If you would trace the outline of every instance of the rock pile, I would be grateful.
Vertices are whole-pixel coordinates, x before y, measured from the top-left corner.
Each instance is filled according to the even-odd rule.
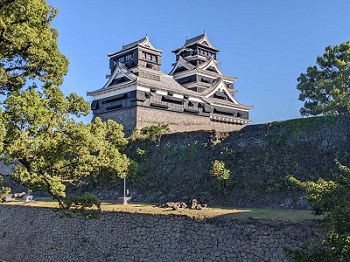
[[[192,199],[186,202],[167,202],[163,204],[162,204],[158,207],[165,208],[172,208],[173,210],[177,210],[182,208],[186,208],[194,210],[202,210],[202,209],[207,207],[207,204],[201,202],[196,199]]]

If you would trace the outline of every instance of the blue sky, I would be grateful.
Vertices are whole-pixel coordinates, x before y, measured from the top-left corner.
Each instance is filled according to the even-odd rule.
[[[198,0],[178,0],[174,1],[158,0],[151,1],[143,0],[122,1],[114,0],[48,0],[50,4],[59,8],[60,12],[54,23],[60,34],[59,43],[61,50],[70,60],[69,72],[62,88],[65,93],[74,92],[84,96],[90,101],[85,92],[100,88],[104,85],[108,67],[107,53],[120,49],[122,44],[131,42],[143,37],[147,33],[155,47],[163,50],[162,70],[168,73],[175,58],[170,50],[182,46],[186,38],[194,36],[206,31],[213,45],[221,49],[218,58],[221,62],[221,69],[226,74],[238,77],[235,87],[239,90],[237,97],[241,103],[255,106],[250,115],[254,124],[300,117],[299,110],[302,104],[298,101],[297,78],[309,65],[313,65],[317,56],[322,54],[326,46],[338,44],[350,39],[350,22],[349,18],[350,0],[293,0],[288,1],[274,0],[252,0],[242,1],[234,0],[218,1]],[[83,120],[89,121],[91,116]]]

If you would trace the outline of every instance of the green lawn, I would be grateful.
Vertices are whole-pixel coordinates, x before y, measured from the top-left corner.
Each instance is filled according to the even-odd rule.
[[[267,220],[280,221],[299,222],[316,218],[310,210],[275,209],[263,208],[265,209],[247,208],[242,208],[232,209],[228,208],[212,207],[201,210],[195,210],[185,209],[173,210],[169,208],[160,208],[156,207],[152,204],[146,203],[133,203],[126,206],[114,202],[104,201],[102,203],[102,212],[116,212],[139,213],[149,214],[172,215],[181,215],[197,219],[209,219],[216,218],[225,220],[240,219],[254,219]],[[18,201],[5,203],[2,205],[8,205],[29,206],[38,207],[57,208],[58,206],[56,202],[49,200],[41,199],[43,200],[27,203]]]

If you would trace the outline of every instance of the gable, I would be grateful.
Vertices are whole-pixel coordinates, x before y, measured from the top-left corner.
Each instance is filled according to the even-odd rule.
[[[210,47],[209,43],[206,41],[204,41],[200,44]]]
[[[136,78],[133,74],[129,72],[127,68],[125,66],[118,62],[111,76],[103,88],[107,88],[111,86],[114,86],[120,84],[134,81]]]
[[[198,43],[212,48],[213,47],[208,38],[206,34],[204,34],[202,38],[198,41]]]
[[[201,67],[201,69],[206,70],[213,72],[215,72],[221,75],[222,75],[222,74],[218,67],[213,58],[211,58],[208,62],[203,64]]]
[[[217,73],[221,74],[220,73],[217,69],[217,68],[213,66],[209,66],[209,67],[205,69],[208,71]]]
[[[141,43],[140,41],[140,45],[151,49],[155,49],[153,45],[151,43],[149,38],[148,37],[147,35]]]
[[[229,91],[226,85],[223,80],[221,80],[212,91],[208,93],[205,97],[210,98],[220,99],[223,100],[230,101],[236,104],[240,104],[238,102]]]
[[[229,98],[225,92],[221,91],[217,91],[213,94],[212,94],[211,98],[213,98],[225,100],[229,100]]]
[[[187,62],[181,57],[180,57],[176,64],[169,74],[172,75],[175,73],[180,72],[187,70],[193,70],[195,67],[191,64]]]

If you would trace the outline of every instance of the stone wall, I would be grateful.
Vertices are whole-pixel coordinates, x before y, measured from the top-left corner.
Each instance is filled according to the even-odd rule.
[[[313,180],[321,177],[328,179],[337,170],[335,158],[345,165],[350,165],[350,116],[341,117],[320,117],[300,119],[256,125],[247,126],[240,131],[234,132],[217,139],[217,134],[210,132],[193,132],[164,135],[159,146],[147,140],[130,144],[128,149],[129,155],[140,163],[140,172],[135,176],[130,178],[128,184],[136,199],[153,202],[164,201],[178,201],[184,199],[197,198],[202,199],[213,205],[223,205],[243,207],[306,207],[306,203],[302,197],[302,193],[289,183],[288,176],[293,176],[302,180]],[[224,186],[214,177],[209,173],[213,160],[223,161],[231,174],[229,179]],[[142,154],[137,153],[140,149],[144,150]]]
[[[337,170],[335,158],[345,165],[350,165],[350,116],[341,117],[321,117],[300,119],[256,125],[247,126],[241,130],[217,139],[217,134],[210,132],[186,132],[163,136],[159,145],[150,141],[144,141],[130,142],[127,149],[127,154],[139,163],[138,174],[130,177],[127,183],[135,201],[150,202],[157,202],[187,200],[193,198],[203,200],[211,205],[219,205],[235,207],[263,207],[304,208],[308,206],[302,197],[304,195],[288,182],[288,176],[293,176],[302,180],[314,180],[320,177],[327,179]],[[97,188],[91,183],[89,190],[103,199],[117,199],[116,188],[120,187],[119,193],[122,194],[122,183],[113,175],[109,176],[102,176],[101,186]],[[216,178],[211,175],[209,171],[213,160],[223,161],[231,174],[229,179],[223,187]],[[147,117],[147,121],[152,121],[152,112],[145,109],[142,116]],[[171,117],[164,115],[170,121]]]
[[[111,119],[123,125],[124,129],[127,133],[131,133],[131,131],[135,128],[136,124],[136,107],[128,107],[130,108],[121,109],[113,111],[100,113],[97,116],[101,118],[104,121],[108,121],[106,120]]]
[[[239,130],[244,126],[220,122],[211,121],[209,116],[204,116],[196,115],[188,113],[180,113],[172,111],[162,110],[152,108],[148,107],[137,107],[137,128],[140,129],[147,126],[156,125],[160,123],[168,124],[171,131],[174,132],[185,132],[194,131],[213,130],[217,130],[223,132],[229,132]]]
[[[212,121],[209,116],[203,116],[166,110],[140,106],[136,107],[135,106],[107,112],[100,112],[95,115],[105,121],[109,119],[114,120],[123,125],[127,134],[130,134],[135,127],[138,129],[148,126],[160,124],[168,124],[171,132],[187,132],[192,131],[215,130],[223,132],[227,132],[239,130],[244,126],[242,125]]]
[[[320,237],[322,233],[319,228],[306,224],[298,224],[278,222],[264,222],[253,220],[228,220],[222,217],[204,221],[196,221],[185,217],[175,216],[117,213],[104,214],[100,220],[88,220],[81,218],[62,218],[60,214],[49,209],[18,206],[0,206],[0,258],[9,262],[50,261],[153,261],[251,261],[288,261],[283,252],[283,247],[297,248],[302,242],[315,237]]]

